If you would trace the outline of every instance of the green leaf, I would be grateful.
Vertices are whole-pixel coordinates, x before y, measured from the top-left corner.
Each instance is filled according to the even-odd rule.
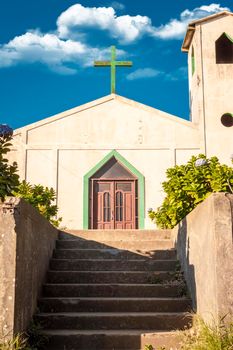
[[[163,188],[166,196],[161,206],[155,211],[148,213],[151,220],[155,221],[158,227],[163,228],[172,228],[200,203],[208,197],[212,192],[226,192],[233,193],[233,168],[226,165],[221,165],[217,157],[213,157],[208,159],[202,154],[196,156],[192,156],[190,160],[186,164],[167,169],[166,174],[168,179],[161,184]],[[206,159],[206,164],[203,166],[195,166],[196,159]]]

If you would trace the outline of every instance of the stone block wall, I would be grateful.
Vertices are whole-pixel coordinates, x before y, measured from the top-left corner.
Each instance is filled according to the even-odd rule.
[[[11,197],[9,197],[5,202],[0,204],[0,336],[9,334],[21,332],[27,328],[36,309],[38,295],[40,294],[42,285],[44,281],[54,247],[58,232],[45,218],[41,216],[37,210],[23,200]]]
[[[233,317],[233,195],[222,193],[215,193],[197,207],[173,229],[172,233],[177,251],[185,276],[190,294],[192,298],[194,311],[198,313],[206,322],[210,323],[214,320],[216,321],[221,317],[227,315],[229,319]]]

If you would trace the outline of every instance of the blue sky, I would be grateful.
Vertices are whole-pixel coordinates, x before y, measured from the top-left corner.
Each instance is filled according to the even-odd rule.
[[[187,55],[181,52],[181,46],[186,26],[189,21],[227,9],[231,10],[231,1],[216,2],[191,0],[123,0],[115,1],[85,0],[81,1],[65,0],[1,0],[0,8],[0,123],[6,123],[15,128],[28,124],[90,101],[109,94],[110,90],[110,72],[108,68],[93,68],[94,59],[110,59],[110,45],[117,46],[119,60],[133,60],[133,68],[117,68],[117,94],[127,97],[186,119],[189,119],[187,68]]]

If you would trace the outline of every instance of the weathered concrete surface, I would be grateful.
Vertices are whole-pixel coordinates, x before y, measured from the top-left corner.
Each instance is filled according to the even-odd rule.
[[[14,216],[18,207],[16,205],[13,209],[5,203],[6,204],[0,204],[0,333],[6,334],[12,330],[14,322],[15,289],[15,281],[16,259],[16,246],[15,223]]]
[[[205,153],[208,157],[217,156],[221,162],[226,164],[231,165],[230,155],[233,146],[232,127],[225,127],[221,122],[221,117],[226,111],[233,110],[232,87],[232,64],[216,64],[216,52],[215,43],[224,32],[232,38],[233,36],[233,18],[232,13],[223,14],[196,24],[192,41],[188,52],[189,70],[190,109],[192,122],[197,125],[202,133],[202,140]],[[194,74],[192,71],[192,53],[194,53],[195,67]]]
[[[220,317],[228,314],[228,318],[233,315],[233,195],[221,193],[215,193],[201,204],[173,229],[172,233],[177,250],[178,257],[181,263],[192,299],[194,310],[208,322],[216,320]]]
[[[10,197],[5,202],[0,204],[0,333],[8,334],[20,332],[26,329],[36,308],[38,296],[48,268],[49,260],[52,254],[57,236],[57,230],[32,207],[27,203],[24,200]]]

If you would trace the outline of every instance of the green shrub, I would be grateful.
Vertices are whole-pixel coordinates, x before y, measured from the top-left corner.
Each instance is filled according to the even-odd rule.
[[[172,228],[197,206],[200,203],[206,199],[212,192],[226,192],[233,193],[233,168],[220,163],[217,157],[213,157],[208,160],[202,153],[198,156],[194,156],[189,160],[187,164],[173,167],[166,170],[167,180],[162,185],[166,196],[161,206],[154,212],[151,208],[148,212],[149,217],[156,222],[157,226],[161,228]]]
[[[7,160],[6,155],[10,150],[12,137],[13,131],[11,128],[6,125],[2,124],[0,124],[0,200],[4,200],[5,197],[8,196],[12,195],[13,191],[16,189],[19,184],[19,177],[17,173],[17,164],[15,161],[11,166],[8,162],[8,158]]]
[[[22,198],[32,205],[34,207],[48,220],[55,226],[58,226],[62,219],[60,218],[56,219],[55,216],[57,215],[58,209],[57,205],[53,204],[53,203],[56,198],[56,194],[53,188],[45,187],[41,185],[32,185],[26,182],[27,181],[22,181],[22,182],[14,193],[15,196]]]

